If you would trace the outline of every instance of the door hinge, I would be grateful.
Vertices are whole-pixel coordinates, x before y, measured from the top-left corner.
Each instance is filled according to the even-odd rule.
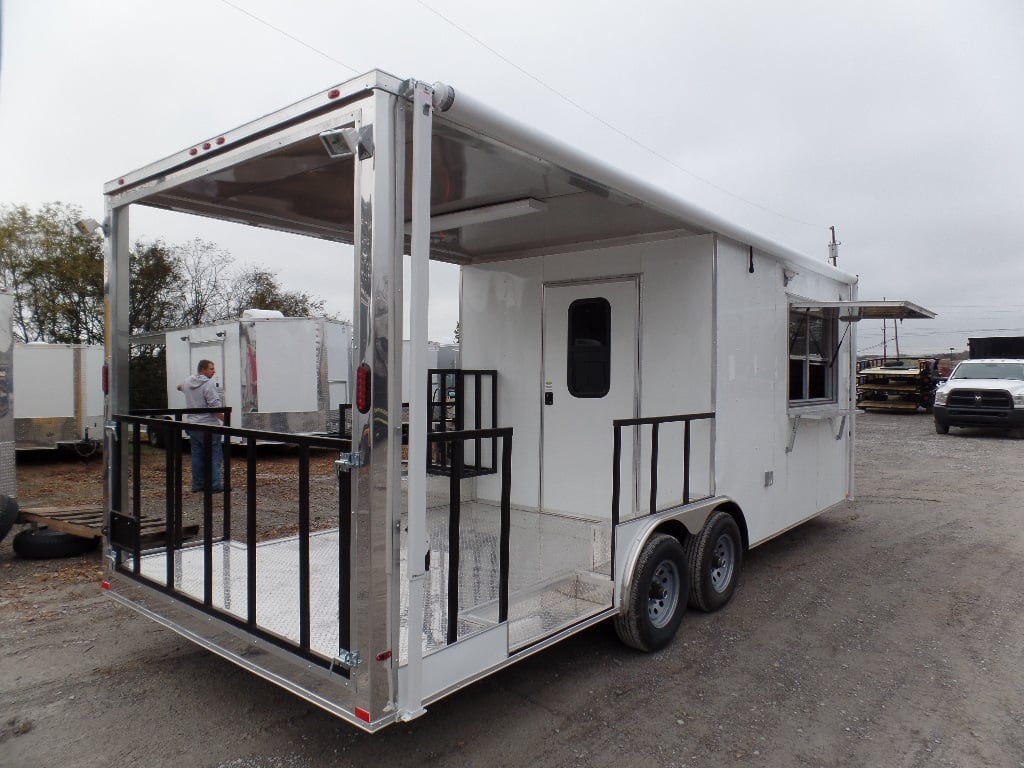
[[[356,651],[350,651],[346,649],[339,649],[338,653],[332,660],[329,671],[332,672],[335,664],[350,671],[356,669],[360,663],[359,653]]]

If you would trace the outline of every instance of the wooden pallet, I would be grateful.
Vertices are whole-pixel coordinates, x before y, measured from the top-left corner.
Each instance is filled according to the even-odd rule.
[[[34,523],[55,530],[86,538],[99,538],[103,537],[104,517],[102,509],[96,506],[81,506],[77,507],[37,507],[19,510],[18,523]],[[143,515],[140,526],[142,545],[148,545],[163,542],[166,538],[166,525],[163,519]],[[184,540],[190,538],[198,534],[198,525],[186,525],[181,527]]]

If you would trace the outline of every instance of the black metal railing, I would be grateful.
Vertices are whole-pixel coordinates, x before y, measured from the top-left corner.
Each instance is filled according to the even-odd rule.
[[[428,374],[428,389],[427,428],[428,434],[465,431],[487,431],[497,427],[498,411],[497,370],[454,369],[429,369]],[[497,473],[497,437],[491,437],[485,450],[485,437],[474,437],[472,449],[469,453],[472,458],[467,460],[465,446],[460,444],[460,455],[457,460],[452,451],[457,443],[435,440],[434,449],[428,452],[428,474],[448,476],[457,470],[460,477],[471,477]]]
[[[114,566],[117,571],[272,644],[288,650],[317,665],[329,668],[333,659],[311,648],[310,517],[310,462],[312,449],[350,450],[350,441],[333,437],[311,436],[190,423],[182,420],[183,414],[222,411],[227,409],[171,409],[114,416],[116,440],[131,439],[130,511],[124,511],[120,492],[122,476],[121,451],[111,453],[112,506],[108,537],[114,552]],[[293,522],[297,530],[297,564],[299,600],[298,640],[265,629],[257,622],[257,544],[259,540],[257,497],[257,463],[256,443],[267,441],[296,447],[298,508]],[[185,430],[221,436],[224,442],[223,508],[220,526],[216,526],[211,485],[212,451],[211,440],[203,440],[205,477],[201,532],[203,583],[201,598],[183,590],[177,582],[176,552],[184,548],[189,535],[199,531],[199,526],[183,526],[182,459]],[[232,539],[231,458],[230,443],[241,440],[245,450],[245,533],[235,540],[245,544],[246,572],[245,610],[240,612],[214,604],[214,545]],[[141,534],[146,493],[141,460],[141,428],[166,436],[166,450],[163,513],[165,528],[162,540],[145,542]],[[348,473],[338,473],[339,647],[350,648],[350,605],[351,497]],[[142,573],[142,556],[159,556],[162,550],[166,566],[163,582]],[[340,674],[347,675],[347,670],[335,668]],[[125,565],[130,556],[131,568]]]
[[[428,449],[444,447],[451,460],[448,473],[450,493],[448,527],[448,562],[446,644],[452,644],[458,640],[459,591],[459,581],[461,542],[460,530],[461,518],[461,480],[475,476],[472,470],[464,473],[462,469],[466,466],[462,454],[466,443],[485,440],[501,441],[501,470],[500,513],[498,549],[498,623],[504,623],[508,618],[509,567],[510,559],[510,535],[511,461],[513,428],[507,427],[487,429],[432,432],[427,435]]]
[[[660,425],[682,422],[684,426],[683,439],[683,466],[681,467],[683,480],[683,504],[690,504],[690,477],[691,425],[694,421],[714,419],[715,413],[707,413],[685,414],[669,416],[613,420],[613,459],[612,526],[617,526],[620,519],[622,428],[651,425],[650,479],[649,514],[654,514],[656,510],[658,487],[659,440]]]

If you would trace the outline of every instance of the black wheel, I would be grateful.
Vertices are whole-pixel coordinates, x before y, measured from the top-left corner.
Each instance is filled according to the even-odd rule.
[[[86,538],[41,527],[40,528],[23,530],[14,537],[12,543],[15,553],[24,558],[31,559],[47,559],[69,557],[84,554],[96,549],[99,543],[99,538]]]
[[[739,528],[732,516],[723,511],[715,511],[707,520],[700,534],[690,538],[686,552],[690,570],[689,605],[707,612],[715,611],[727,604],[733,595],[742,566],[742,539]]]
[[[943,425],[936,421],[934,427],[935,425],[935,433],[942,435],[948,434],[950,429],[948,425]]]
[[[615,617],[616,632],[624,643],[639,650],[653,652],[665,647],[675,635],[685,612],[689,581],[685,552],[677,539],[667,535],[655,534],[645,544],[637,563],[628,597],[628,605],[623,606],[624,611]]]
[[[5,495],[0,494],[0,542],[4,539],[16,521],[18,516],[19,508],[16,500]]]

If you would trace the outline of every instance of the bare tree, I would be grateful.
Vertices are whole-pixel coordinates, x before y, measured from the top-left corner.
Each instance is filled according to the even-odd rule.
[[[231,315],[228,299],[231,287],[231,268],[233,261],[231,254],[215,244],[197,238],[172,248],[179,265],[183,279],[183,304],[178,324],[184,326],[195,325],[226,318]]]

